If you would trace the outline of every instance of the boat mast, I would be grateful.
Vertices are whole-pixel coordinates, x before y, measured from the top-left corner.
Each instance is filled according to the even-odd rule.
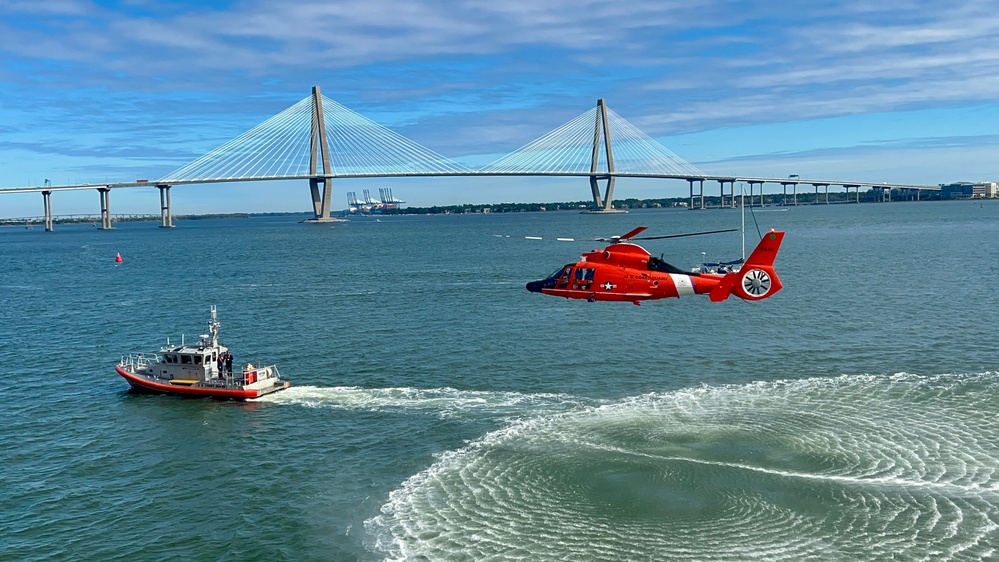
[[[742,249],[742,258],[744,264],[746,256],[745,237],[745,194],[744,185],[740,184],[741,192],[741,215]]]
[[[211,305],[211,319],[209,323],[209,327],[211,336],[211,346],[214,347],[218,345],[218,335],[220,324],[217,320],[217,313],[215,305]]]

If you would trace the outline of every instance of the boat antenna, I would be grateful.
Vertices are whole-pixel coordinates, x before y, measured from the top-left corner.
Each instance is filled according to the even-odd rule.
[[[217,311],[215,305],[211,305],[211,319],[209,323],[210,332],[211,336],[211,344],[213,347],[218,345],[218,335],[220,324],[217,320]]]
[[[743,259],[745,259],[745,193],[744,184],[740,184],[741,188],[742,201],[743,231]],[[752,200],[750,200],[750,212],[757,230],[759,238],[762,239],[762,232],[761,232],[752,207]],[[761,207],[762,205],[762,185],[761,187]]]
[[[741,194],[741,218],[742,248],[742,259],[745,263],[746,254],[745,231],[745,193],[744,184],[740,184]]]

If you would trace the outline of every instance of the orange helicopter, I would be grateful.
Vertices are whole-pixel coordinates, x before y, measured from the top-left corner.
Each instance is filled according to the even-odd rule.
[[[580,261],[563,266],[546,279],[527,283],[526,290],[548,295],[596,301],[624,301],[639,305],[639,301],[707,294],[712,302],[723,301],[731,295],[750,301],[762,300],[773,295],[783,287],[773,266],[785,233],[781,231],[771,230],[764,235],[756,248],[737,271],[720,273],[685,271],[651,255],[648,251],[631,241],[669,238],[726,231],[635,238],[648,227],[640,226],[626,234],[597,240],[611,242],[606,248],[583,253]]]

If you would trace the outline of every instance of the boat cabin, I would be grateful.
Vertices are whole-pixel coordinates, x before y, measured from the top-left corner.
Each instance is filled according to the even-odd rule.
[[[166,346],[160,349],[159,356],[159,361],[150,365],[151,374],[159,378],[171,380],[202,381],[222,377],[224,373],[224,362],[221,370],[219,364],[219,358],[224,357],[228,348],[217,343],[217,335],[201,335],[197,345]]]

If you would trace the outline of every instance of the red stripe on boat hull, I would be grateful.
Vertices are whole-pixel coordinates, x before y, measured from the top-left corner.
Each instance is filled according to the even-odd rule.
[[[132,386],[154,392],[190,396],[203,396],[238,399],[252,399],[264,395],[258,390],[240,390],[209,388],[197,388],[152,382],[142,377],[133,374],[116,365],[115,368],[117,373],[127,380]],[[284,382],[284,388],[290,387],[290,383]]]

